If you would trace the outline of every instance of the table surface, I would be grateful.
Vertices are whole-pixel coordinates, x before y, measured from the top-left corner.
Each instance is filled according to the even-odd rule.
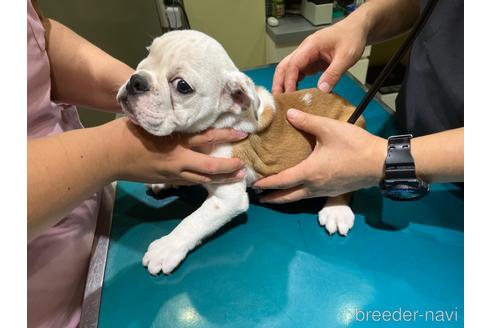
[[[324,202],[319,199],[307,200],[285,205],[267,206],[258,203],[254,196],[249,211],[239,216],[190,254],[172,275],[152,277],[141,264],[141,259],[150,242],[168,233],[187,215],[197,208],[206,196],[205,191],[198,187],[189,187],[167,192],[161,199],[152,198],[141,183],[118,182],[99,316],[99,327],[369,327],[373,326],[432,327],[463,327],[463,190],[451,184],[433,185],[430,195],[423,200],[412,202],[396,202],[382,198],[376,188],[357,191],[351,205],[356,215],[355,224],[348,237],[330,236],[317,224],[317,213]],[[364,114],[369,131],[385,136],[394,132],[391,117],[377,101],[372,101]],[[346,74],[334,90],[355,105],[361,100],[365,90]],[[270,88],[274,66],[245,71],[258,84]],[[363,320],[362,313],[357,311],[392,311],[394,322]],[[316,86],[317,75],[303,80],[300,88]],[[401,315],[412,310],[413,321],[406,323]],[[452,321],[442,323],[445,317],[446,310]]]

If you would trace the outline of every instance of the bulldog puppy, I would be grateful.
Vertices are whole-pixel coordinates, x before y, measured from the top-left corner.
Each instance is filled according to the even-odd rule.
[[[201,32],[187,30],[169,32],[153,41],[147,57],[139,64],[135,73],[119,90],[117,99],[130,119],[153,135],[165,136],[175,132],[197,133],[210,128],[233,128],[250,134],[248,138],[238,143],[218,146],[209,154],[216,157],[239,157],[246,165],[247,174],[241,182],[220,185],[208,184],[203,186],[208,190],[209,196],[197,210],[186,218],[169,234],[151,243],[142,261],[150,273],[156,275],[161,271],[166,274],[171,273],[192,249],[198,246],[203,239],[216,231],[230,220],[248,209],[249,201],[246,188],[262,177],[277,173],[302,161],[312,152],[316,142],[315,138],[293,128],[286,119],[286,111],[290,108],[295,108],[314,114],[346,121],[355,108],[335,93],[325,94],[315,88],[274,96],[262,87],[256,87],[248,76],[238,70],[221,45],[215,40]],[[348,204],[350,196],[345,195],[329,199],[319,213],[319,222],[331,234],[337,231],[345,236],[354,224],[354,215]],[[361,118],[356,124],[364,126]],[[156,192],[161,185],[152,187]]]

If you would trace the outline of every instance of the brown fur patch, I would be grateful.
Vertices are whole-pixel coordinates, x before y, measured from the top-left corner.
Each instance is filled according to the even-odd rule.
[[[239,158],[245,163],[253,167],[257,174],[262,177],[275,174],[287,168],[294,166],[307,158],[314,148],[316,141],[313,136],[295,129],[286,119],[286,113],[288,109],[293,108],[312,114],[339,120],[346,121],[355,109],[351,104],[341,97],[333,93],[326,94],[314,88],[274,96],[275,106],[275,112],[270,108],[266,108],[259,119],[260,129],[256,134],[252,134],[246,139],[233,145],[233,156]],[[365,125],[362,116],[355,124],[364,128]],[[303,97],[308,93],[312,96],[310,102],[302,101]]]

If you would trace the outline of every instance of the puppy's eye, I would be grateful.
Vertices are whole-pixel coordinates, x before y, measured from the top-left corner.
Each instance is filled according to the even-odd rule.
[[[177,91],[183,94],[189,94],[195,91],[193,89],[184,79],[180,78],[177,78],[172,81],[172,84]]]

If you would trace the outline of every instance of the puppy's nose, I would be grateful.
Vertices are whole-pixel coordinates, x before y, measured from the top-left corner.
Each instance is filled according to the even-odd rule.
[[[149,85],[146,79],[140,75],[136,74],[135,74],[133,75],[132,75],[129,81],[126,86],[126,91],[127,89],[128,94],[132,95],[141,94],[145,92],[150,90]]]

